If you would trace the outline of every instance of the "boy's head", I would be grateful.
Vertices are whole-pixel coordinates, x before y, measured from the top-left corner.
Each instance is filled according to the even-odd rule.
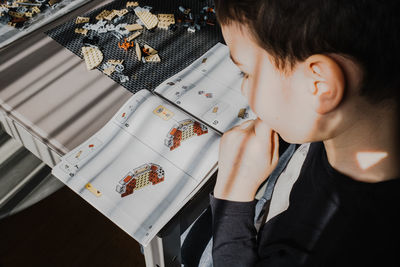
[[[280,134],[287,142],[300,143],[330,139],[350,127],[363,116],[373,115],[373,108],[396,108],[398,104],[394,101],[400,89],[400,51],[399,17],[400,3],[396,0],[385,1],[307,0],[300,1],[286,0],[215,0],[217,16],[221,25],[225,40],[230,48],[232,59],[244,73],[243,91],[248,96],[250,105],[259,117]]]

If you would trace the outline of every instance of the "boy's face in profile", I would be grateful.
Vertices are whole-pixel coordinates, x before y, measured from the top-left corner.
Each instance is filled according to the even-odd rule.
[[[315,124],[316,116],[312,106],[312,99],[313,91],[312,79],[308,79],[301,63],[296,65],[290,72],[284,73],[276,68],[267,52],[257,44],[247,28],[236,23],[221,26],[224,38],[230,50],[232,60],[240,69],[244,74],[244,78],[242,86],[242,92],[248,99],[251,108],[263,122],[280,134],[286,141],[294,143],[300,143],[307,142],[310,138]]]

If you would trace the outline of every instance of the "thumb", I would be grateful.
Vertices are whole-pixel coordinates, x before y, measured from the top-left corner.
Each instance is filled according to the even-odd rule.
[[[270,142],[272,131],[272,129],[266,124],[258,118],[255,121],[254,129],[256,137],[260,139],[261,140],[265,140],[269,142]]]
[[[269,156],[271,165],[274,167],[277,162],[279,158],[279,136],[277,132],[276,132],[258,118],[257,118],[255,122],[255,126],[254,128],[256,137],[261,141],[262,141],[266,148],[266,150]]]

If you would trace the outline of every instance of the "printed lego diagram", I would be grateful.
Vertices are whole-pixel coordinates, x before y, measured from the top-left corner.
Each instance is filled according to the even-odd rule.
[[[63,171],[69,174],[70,177],[73,177],[80,167],[88,161],[101,146],[102,145],[102,141],[97,138],[93,138],[92,140],[81,146],[74,152],[66,158],[66,162],[65,163],[62,167]]]
[[[139,242],[145,246],[190,198],[196,194],[213,174],[217,167],[219,134],[207,125],[203,126],[201,121],[191,117],[174,105],[147,90],[143,89],[130,97],[125,103],[103,127],[87,140],[63,156],[60,161],[53,169],[52,173],[73,190]],[[171,147],[165,145],[167,133],[171,142]]]
[[[174,116],[174,113],[162,105],[159,105],[155,110],[154,108],[153,113],[164,120],[166,120],[166,121],[170,119]]]
[[[238,113],[237,117],[243,119],[245,119],[249,118],[249,113],[247,112],[247,108],[241,108]]]
[[[161,95],[196,117],[208,126],[213,128],[220,132],[224,132],[241,123],[246,120],[255,119],[256,115],[252,111],[249,106],[247,99],[241,94],[241,85],[243,80],[243,76],[240,71],[230,58],[228,47],[219,43],[185,69],[167,80],[154,91]]]
[[[199,136],[208,133],[208,128],[204,125],[192,119],[188,119],[181,121],[174,125],[170,131],[168,133],[165,139],[164,143],[170,150],[171,151],[175,149],[180,146],[182,142],[196,135]]]
[[[118,123],[127,126],[126,123],[126,122],[131,115],[132,114],[134,113],[141,103],[145,101],[146,99],[145,97],[140,94],[137,94],[137,97],[130,102],[129,104],[124,106],[118,113],[115,118]]]
[[[138,190],[150,184],[155,185],[163,181],[165,177],[165,172],[161,166],[153,163],[148,163],[140,166],[134,169],[130,172],[122,179],[121,179],[116,187],[116,191],[123,197],[132,194],[134,190]]]
[[[183,77],[178,77],[176,78],[171,80],[166,83],[166,86],[170,87],[168,98],[173,101],[177,104],[181,104],[182,103],[178,100],[181,98],[188,92],[196,87],[196,85],[192,83],[185,84],[181,84],[183,79],[181,78]]]

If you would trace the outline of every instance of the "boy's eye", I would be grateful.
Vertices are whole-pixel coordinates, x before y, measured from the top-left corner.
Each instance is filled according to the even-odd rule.
[[[248,78],[248,74],[242,71],[240,73],[241,77],[244,77],[242,78],[247,79]]]

